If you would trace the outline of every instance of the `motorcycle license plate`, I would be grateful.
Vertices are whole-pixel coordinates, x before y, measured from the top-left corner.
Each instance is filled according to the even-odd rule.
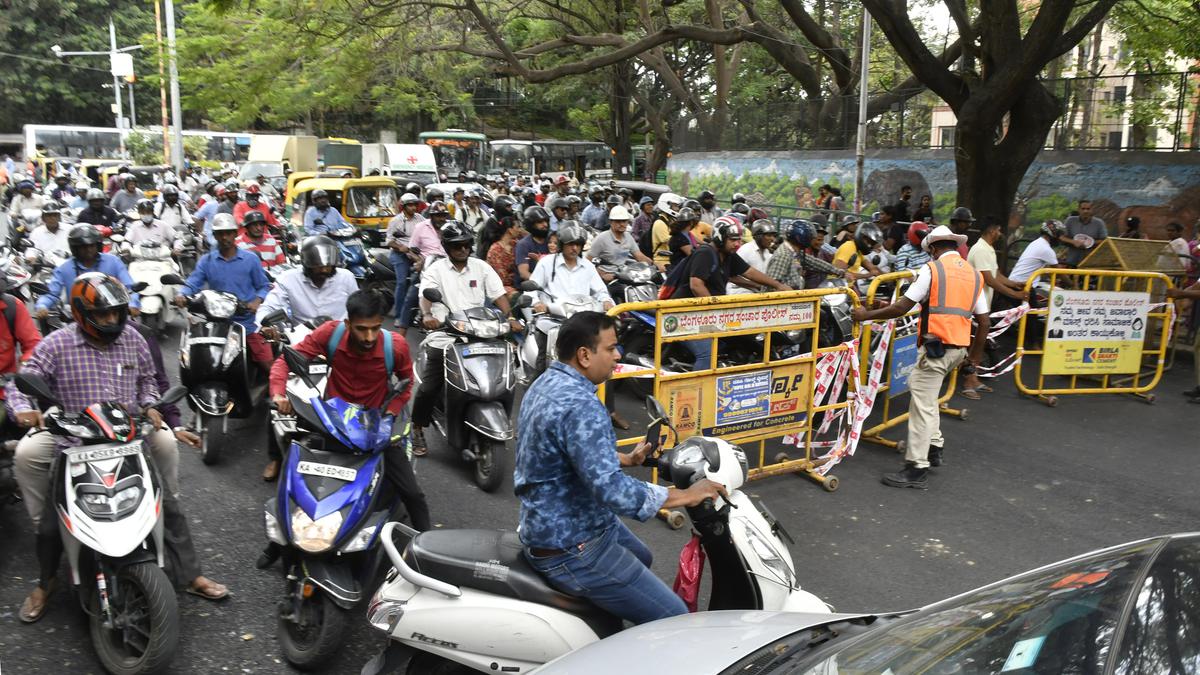
[[[338,466],[305,461],[300,461],[297,468],[298,472],[302,474],[324,477],[329,477],[348,482],[353,482],[357,476],[357,470],[352,468]]]
[[[312,364],[308,366],[308,375],[326,375],[328,371],[328,364],[321,363],[319,364]]]
[[[139,454],[141,445],[140,442],[120,446],[82,451],[74,451],[69,453],[69,463],[76,464],[108,459],[124,456]]]
[[[463,347],[461,352],[463,356],[490,355],[500,355],[506,353],[506,348],[502,346],[488,345],[475,345]]]

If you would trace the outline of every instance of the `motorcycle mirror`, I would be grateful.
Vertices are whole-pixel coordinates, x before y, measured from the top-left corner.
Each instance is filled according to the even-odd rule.
[[[310,360],[290,346],[284,346],[282,352],[283,357],[288,367],[290,372],[298,376],[308,386],[315,389],[316,385],[309,373]]]
[[[186,282],[178,275],[173,273],[165,274],[160,277],[160,283],[168,285],[182,285]]]
[[[654,283],[658,284],[662,284],[665,278],[661,271],[656,271],[651,278]]]
[[[518,309],[532,306],[534,303],[534,298],[530,295],[525,294],[518,297],[516,301],[516,306]]]
[[[48,287],[45,283],[38,281],[30,281],[28,285],[31,290],[38,295],[42,295],[46,294],[50,291]]]
[[[61,403],[53,393],[49,385],[44,379],[37,375],[19,372],[14,377],[14,381],[17,387],[20,392],[38,399],[61,407]]]
[[[422,291],[422,296],[427,300],[434,303],[438,303],[442,301],[443,297],[439,289],[427,288]]]
[[[286,321],[288,316],[285,310],[279,309],[267,315],[260,321],[260,325],[269,325]]]
[[[187,388],[181,384],[170,388],[154,403],[150,407],[158,407],[162,405],[175,403],[182,400],[187,393]]]
[[[520,290],[527,292],[532,292],[542,290],[541,286],[536,282],[532,280],[525,280],[519,285]]]
[[[653,396],[647,396],[645,403],[646,412],[651,420],[662,420],[667,421],[668,417],[667,412],[660,402]]]
[[[123,235],[113,233],[115,234],[110,235],[110,240],[114,243],[121,243],[125,241]]]
[[[135,293],[139,293],[147,288],[149,285],[148,283],[143,281],[144,282],[137,282],[129,287],[131,291]]]

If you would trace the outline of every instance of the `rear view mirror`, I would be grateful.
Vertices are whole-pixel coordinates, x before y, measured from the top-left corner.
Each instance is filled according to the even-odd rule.
[[[179,275],[171,273],[173,274],[165,274],[160,277],[160,283],[168,285],[183,285],[185,282]]]
[[[288,316],[285,310],[280,309],[270,313],[259,323],[264,326],[270,325],[283,322],[287,320]]]
[[[532,280],[525,280],[519,285],[520,290],[527,292],[532,292],[541,290],[541,286],[536,282]]]
[[[290,346],[284,346],[282,352],[283,357],[287,365],[290,372],[298,376],[305,384],[311,388],[316,388],[316,383],[309,369],[313,362]]]
[[[129,287],[131,291],[135,293],[139,293],[144,290],[148,287],[148,283],[143,281],[141,282],[137,282]]]
[[[534,303],[534,298],[530,295],[526,294],[518,297],[516,301],[516,306],[518,309],[532,306]]]
[[[14,381],[18,390],[22,393],[28,396],[34,397],[41,401],[47,402],[61,407],[61,403],[53,393],[49,385],[44,379],[37,375],[19,372],[14,377]]]
[[[157,408],[162,405],[175,403],[183,399],[186,395],[188,390],[185,386],[179,385],[170,388],[161,396],[159,400],[149,406]]]
[[[646,398],[645,405],[646,411],[650,419],[654,420],[658,419],[667,420],[667,412],[660,402],[653,396],[649,396]]]
[[[438,303],[442,301],[443,297],[439,289],[432,288],[427,288],[422,291],[423,298],[433,303]]]

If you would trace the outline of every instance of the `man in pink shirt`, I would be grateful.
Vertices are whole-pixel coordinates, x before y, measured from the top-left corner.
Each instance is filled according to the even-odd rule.
[[[422,269],[438,257],[446,257],[440,241],[440,229],[448,220],[449,214],[445,204],[439,200],[430,205],[425,214],[428,219],[416,225],[410,237],[408,246],[411,251],[420,255],[421,259],[413,265],[413,272],[419,274]],[[413,316],[417,303],[418,283],[410,283],[402,308],[401,315],[397,317],[399,323],[397,332],[403,336],[412,324]]]

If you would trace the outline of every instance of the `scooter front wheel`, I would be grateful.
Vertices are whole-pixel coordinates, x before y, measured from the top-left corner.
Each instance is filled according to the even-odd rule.
[[[99,659],[107,671],[116,675],[136,675],[162,672],[171,663],[178,641],[179,623],[177,600],[173,589],[163,570],[150,561],[124,567],[116,576],[114,586],[109,592],[112,625],[121,627],[107,627],[100,616],[98,595],[94,592],[89,603],[89,619],[91,638]]]
[[[493,439],[481,438],[477,442],[474,472],[474,479],[479,488],[486,492],[493,492],[500,486],[504,478],[506,462],[506,447],[504,443]]]
[[[297,588],[285,599],[286,609],[281,609],[278,620],[278,637],[286,660],[299,670],[312,670],[324,664],[336,653],[343,641],[347,626],[347,611],[338,606],[330,597],[319,588],[314,588],[307,598]]]
[[[206,465],[213,465],[218,462],[220,454],[220,443],[213,439],[213,425],[217,417],[203,413],[199,413],[199,425],[198,434],[201,439],[200,449],[202,462]]]

